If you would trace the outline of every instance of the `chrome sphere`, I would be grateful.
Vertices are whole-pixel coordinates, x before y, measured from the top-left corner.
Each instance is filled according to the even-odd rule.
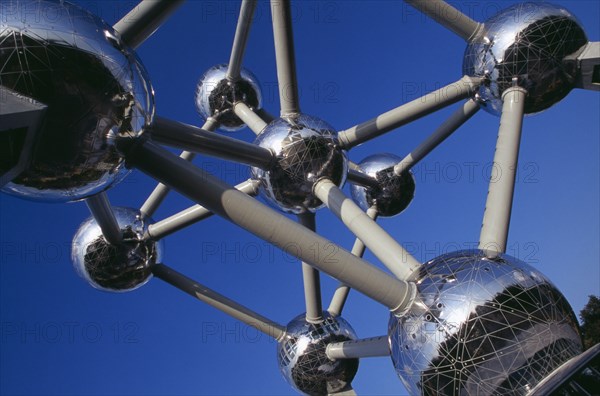
[[[399,318],[392,315],[388,324],[393,363],[400,378],[411,394],[437,395],[524,395],[546,376],[570,358],[581,353],[582,347],[577,321],[570,306],[558,289],[537,270],[513,257],[502,255],[495,259],[488,259],[482,251],[470,250],[443,255],[423,265],[416,276],[420,303],[414,305],[406,315]]]
[[[273,151],[276,156],[276,163],[269,169],[265,170],[253,167],[251,170],[253,178],[261,182],[260,193],[267,201],[275,207],[285,212],[298,214],[319,209],[323,204],[313,193],[313,186],[319,179],[327,177],[339,186],[344,184],[347,173],[347,159],[345,151],[339,146],[337,132],[329,125],[320,119],[306,115],[296,115],[291,117],[277,119],[271,122],[255,140],[255,144]]]
[[[278,361],[281,372],[290,385],[304,394],[313,395],[325,395],[337,392],[350,385],[358,369],[359,359],[348,359],[330,360],[326,354],[326,348],[329,343],[339,342],[356,339],[356,334],[350,325],[342,317],[334,317],[325,311],[323,323],[313,324],[306,322],[304,314],[299,315],[288,324],[285,338],[278,343],[277,352]]]
[[[385,154],[376,154],[369,156],[359,163],[359,170],[377,180],[380,186],[376,187],[365,187],[355,184],[351,185],[351,195],[354,201],[365,211],[374,205],[376,205],[379,216],[391,217],[398,214],[406,209],[414,197],[415,185],[415,181],[411,171],[403,173],[399,176],[395,174],[393,168],[403,159],[392,154],[383,153]]]
[[[249,71],[243,68],[241,71],[241,78],[236,81],[229,81],[226,77],[228,66],[227,64],[221,64],[208,69],[200,79],[197,86],[195,102],[197,111],[205,121],[210,117],[213,117],[219,121],[219,130],[231,132],[238,130],[245,126],[244,122],[233,112],[233,105],[237,102],[241,101],[253,109],[260,109],[262,101],[261,91],[257,78]]]
[[[73,239],[71,256],[74,267],[78,275],[84,279],[93,287],[104,291],[117,292],[131,291],[145,284],[151,278],[151,266],[160,261],[162,246],[160,242],[143,240],[143,236],[152,220],[143,216],[139,210],[128,208],[114,207],[114,212],[123,236],[123,241],[121,245],[111,245],[105,239],[99,226],[93,218],[89,218],[80,226]]]
[[[517,85],[529,91],[524,105],[526,113],[535,113],[550,107],[566,96],[574,86],[576,69],[563,62],[564,57],[577,52],[588,41],[586,35],[577,19],[565,9],[545,3],[528,2],[509,7],[486,21],[481,31],[468,45],[464,55],[463,70],[464,75],[484,77],[484,82],[477,92],[476,97],[483,108],[490,113],[500,115],[502,106],[502,94],[509,87]]]
[[[64,202],[82,199],[106,189],[126,176],[128,172],[123,158],[115,147],[115,138],[122,136],[138,136],[153,119],[155,97],[144,67],[135,54],[109,25],[84,9],[66,2],[45,0],[7,0],[0,9],[0,84],[46,105],[47,109],[43,123],[35,140],[31,166],[3,188],[5,192],[29,199],[50,202]]]

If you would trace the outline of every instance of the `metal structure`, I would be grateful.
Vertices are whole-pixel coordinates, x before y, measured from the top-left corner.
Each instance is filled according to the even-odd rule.
[[[10,99],[10,107],[0,112],[1,145],[11,146],[11,162],[0,170],[3,192],[34,200],[58,202],[85,200],[92,215],[78,230],[73,240],[72,257],[77,273],[95,288],[119,292],[137,289],[154,276],[274,338],[278,343],[278,358],[283,375],[298,391],[309,394],[351,394],[359,358],[389,355],[405,387],[413,394],[531,394],[541,387],[564,386],[569,364],[599,383],[600,374],[587,366],[592,357],[578,358],[583,348],[574,314],[561,293],[538,271],[506,253],[523,115],[542,111],[564,98],[575,87],[598,90],[598,43],[590,43],[574,16],[560,7],[528,3],[508,8],[483,23],[476,22],[441,0],[406,0],[467,41],[462,78],[449,86],[454,89],[433,92],[341,132],[300,110],[290,2],[273,0],[271,6],[281,113],[275,118],[261,109],[261,91],[254,75],[241,67],[256,1],[243,0],[229,63],[209,69],[199,82],[195,104],[204,121],[202,129],[155,115],[153,91],[143,65],[133,51],[180,5],[181,1],[143,0],[133,14],[135,23],[120,22],[112,27],[90,13],[69,3],[44,0],[8,0],[0,22],[0,83]],[[480,109],[501,116],[494,162],[503,172],[503,177],[490,183],[478,250],[455,252],[422,264],[376,222],[376,218],[399,215],[412,201],[416,184],[410,170]],[[285,327],[167,267],[163,261],[160,239],[215,213],[301,260],[307,310]],[[456,111],[429,138],[403,158],[379,153],[354,164],[347,153],[356,146],[462,100]],[[359,339],[341,315],[350,289],[355,289],[390,309],[388,336]],[[160,182],[140,209],[112,208],[104,191],[125,177],[131,165]],[[234,188],[190,163],[196,152],[250,165],[250,179]],[[315,211],[327,207],[357,238],[352,250],[326,251],[333,243],[315,232]],[[171,188],[198,204],[157,223],[150,219]],[[20,17],[20,8],[54,7],[62,18],[37,24]],[[320,287],[320,271],[341,281],[327,310],[323,309]],[[231,132],[246,126],[258,135],[253,145],[213,131]],[[390,272],[385,272],[361,258],[368,248]],[[346,181],[352,184],[352,199],[340,189]],[[178,157],[158,144],[186,150]],[[573,389],[588,390],[573,377]],[[253,195],[262,196],[273,208],[261,204]],[[296,222],[280,212],[297,216]]]

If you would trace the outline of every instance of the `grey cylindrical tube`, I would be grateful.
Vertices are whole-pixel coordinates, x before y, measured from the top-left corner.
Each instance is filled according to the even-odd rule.
[[[305,262],[302,262],[302,268],[304,291],[306,314],[306,321],[310,323],[321,323],[323,320],[320,279],[320,275],[318,270]],[[311,231],[316,231],[315,213],[306,213],[298,215],[299,224],[301,224]]]
[[[394,168],[394,174],[399,175],[409,170],[439,145],[478,111],[480,107],[474,100],[469,100],[458,109],[431,135],[422,143],[398,163]]]
[[[340,143],[344,148],[349,149],[408,123],[470,96],[481,80],[480,78],[464,76],[459,80],[435,91],[382,114],[377,117],[340,132],[338,136]]]
[[[168,194],[170,189],[162,183],[158,183],[157,185],[140,209],[141,212],[150,217],[153,215]],[[209,117],[201,128],[207,131],[214,131],[218,127],[218,123],[213,117]],[[195,153],[187,151],[183,151],[180,155],[181,158],[187,161],[192,161],[195,157]]]
[[[349,168],[347,178],[350,183],[360,185],[366,187],[373,187],[378,188],[379,184],[376,179],[366,174],[354,169]]]
[[[240,11],[230,57],[226,78],[229,80],[237,80],[240,76],[241,65],[245,50],[256,5],[256,0],[242,0]]]
[[[243,102],[237,102],[234,106],[234,111],[237,116],[247,125],[249,129],[253,131],[256,135],[260,134],[267,125],[268,124]]]
[[[524,112],[524,104],[527,92],[523,89],[518,87],[513,87],[506,90],[503,95],[503,106],[494,159],[493,171],[490,180],[479,244],[479,249],[486,251],[490,257],[495,257],[499,253],[505,253],[511,214],[520,142]]]
[[[153,275],[205,303],[258,330],[280,341],[285,336],[285,327],[272,321],[240,304],[193,280],[185,276],[171,268],[162,264],[157,264],[152,267],[152,271]]]
[[[484,25],[475,21],[457,9],[442,0],[405,0],[406,3],[409,4],[430,17],[468,42],[472,40]]]
[[[370,250],[398,279],[407,280],[414,271],[420,267],[420,263],[360,208],[349,198],[329,179],[322,179],[315,184],[313,188],[315,194]]]
[[[329,306],[327,310],[331,315],[335,316],[339,316],[342,312],[351,288],[341,282],[336,289],[332,298]],[[362,258],[364,254],[365,250],[365,246],[363,242],[358,238],[356,238],[351,253],[357,257]],[[376,207],[372,206],[367,210],[366,214],[375,221],[378,215]]]
[[[396,313],[402,312],[411,306],[416,294],[416,287],[414,283],[397,280],[380,270],[339,247],[330,241],[271,209],[213,176],[146,140],[119,141],[119,147],[125,151],[127,162],[219,215],[305,262],[317,268],[389,308]]]
[[[156,116],[149,130],[153,140],[162,143],[194,152],[202,153],[218,157],[224,159],[243,163],[261,168],[267,168],[272,163],[274,155],[271,150],[259,146],[226,136],[216,134],[190,125]]]
[[[113,211],[111,205],[105,192],[101,192],[86,199],[85,201],[89,209],[100,228],[104,237],[109,244],[116,245],[122,243],[122,233]]]
[[[271,8],[277,71],[281,111],[282,116],[300,112],[299,104],[298,87],[296,72],[296,66],[291,13],[290,1],[284,0],[271,0]]]
[[[113,28],[120,33],[121,37],[130,47],[135,49],[154,33],[167,18],[180,6],[184,3],[184,0],[142,0],[139,4],[114,25]]]
[[[371,338],[332,343],[326,346],[326,353],[329,358],[333,360],[340,359],[360,358],[369,357],[384,357],[390,355],[390,350],[388,338],[387,336],[380,336]]]
[[[195,205],[169,217],[148,226],[148,230],[144,238],[156,240],[163,238],[191,225],[209,217],[214,213],[200,205]],[[258,193],[259,182],[255,180],[247,180],[234,187],[238,190],[252,196]]]

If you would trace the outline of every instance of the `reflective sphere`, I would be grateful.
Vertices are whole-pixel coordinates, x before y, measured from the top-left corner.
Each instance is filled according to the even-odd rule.
[[[44,0],[7,0],[0,9],[0,83],[10,89],[48,105],[43,125],[36,138],[32,162],[28,169],[3,188],[3,191],[28,199],[51,202],[65,202],[85,198],[106,189],[128,173],[123,159],[115,147],[115,139],[120,136],[138,136],[152,120],[154,112],[153,91],[144,67],[134,53],[111,27],[93,14],[69,3]]]
[[[476,96],[483,108],[493,114],[500,114],[502,106],[502,95],[505,90],[515,84],[526,89],[528,93],[525,103],[525,113],[534,113],[546,109],[566,96],[573,87],[576,70],[563,62],[563,58],[574,53],[587,43],[587,37],[580,24],[567,10],[550,4],[528,2],[512,6],[508,8],[486,21],[482,30],[469,44],[464,55],[463,71],[464,75],[484,77],[485,81],[480,87]]]
[[[356,184],[351,185],[351,195],[354,201],[365,211],[373,205],[377,205],[377,210],[379,215],[388,217],[396,215],[400,213],[406,209],[414,197],[415,185],[415,181],[411,171],[406,172],[399,176],[394,173],[393,168],[403,159],[392,154],[375,154],[366,158],[358,164],[360,168],[359,170],[376,179],[379,183],[379,187],[364,187]]]
[[[123,292],[133,290],[145,284],[151,278],[151,266],[161,260],[161,243],[154,241],[144,241],[143,237],[151,220],[144,217],[140,211],[135,209],[115,207],[114,212],[123,236],[123,243],[118,246],[109,244],[105,239],[99,226],[93,218],[89,218],[80,226],[73,239],[71,256],[74,267],[79,276],[86,280],[93,287],[101,290],[113,292]]]
[[[233,105],[237,102],[242,102],[253,109],[260,109],[262,101],[260,87],[257,79],[252,73],[242,67],[240,80],[234,82],[227,80],[226,76],[228,67],[228,64],[221,64],[211,68],[202,76],[197,85],[195,102],[197,111],[205,121],[210,117],[214,117],[219,121],[220,125],[219,129],[225,131],[237,131],[245,126],[244,122],[233,112]]]
[[[339,145],[336,131],[329,125],[320,119],[306,115],[297,115],[293,117],[279,118],[271,122],[256,139],[255,144],[272,150],[276,156],[276,164],[270,169],[266,170],[251,168],[252,177],[261,182],[260,195],[275,207],[285,212],[297,214],[315,210],[324,205],[313,193],[313,185],[320,179],[325,177],[330,179],[339,186],[343,185],[347,174],[347,159],[346,154]]]
[[[299,391],[309,395],[325,395],[340,391],[350,384],[358,369],[359,359],[341,359],[333,361],[326,356],[326,348],[329,343],[339,342],[356,339],[356,334],[350,325],[341,317],[334,317],[324,311],[324,321],[319,324],[312,324],[305,321],[305,314],[299,315],[288,324],[285,338],[278,343],[277,354],[279,366],[283,375],[290,384]]]
[[[518,259],[505,255],[492,260],[485,257],[481,250],[457,252],[443,255],[423,265],[416,277],[421,304],[415,304],[405,316],[399,318],[392,315],[388,324],[393,363],[399,376],[411,394],[437,395],[524,395],[546,376],[570,358],[582,352],[582,346],[577,321],[569,304],[557,288],[538,271]]]

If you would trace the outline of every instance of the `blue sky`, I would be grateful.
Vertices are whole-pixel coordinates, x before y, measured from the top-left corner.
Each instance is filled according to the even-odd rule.
[[[114,395],[118,394],[163,395],[273,395],[296,394],[278,372],[274,342],[156,279],[131,294],[107,294],[90,288],[74,273],[69,260],[71,237],[89,213],[83,202],[64,205],[33,203],[2,194],[0,198],[0,393],[8,395]],[[465,42],[399,1],[298,1],[294,3],[294,30],[302,112],[322,118],[338,129],[345,129],[460,78]],[[600,94],[574,90],[567,98],[545,112],[525,118],[513,213],[507,252],[541,269],[563,292],[577,313],[591,294],[600,294],[600,180]],[[443,253],[473,246],[478,239],[499,119],[482,111],[415,169],[416,195],[410,207],[400,216],[381,220],[381,225],[423,262]],[[300,263],[216,216],[165,239],[164,261],[179,271],[283,324],[304,310]],[[204,71],[215,64],[228,62],[239,2],[188,1],[160,30],[138,49],[156,90],[157,114],[196,125],[202,123],[194,109],[195,84]],[[260,2],[246,53],[245,66],[256,74],[263,86],[264,107],[273,114],[278,114],[275,61],[268,3]],[[356,162],[373,153],[390,152],[402,156],[416,146],[454,110],[453,106],[351,150],[350,158]],[[406,394],[388,358],[363,359],[353,385],[359,394],[376,395]],[[385,308],[353,291],[343,314],[361,338],[386,334],[388,314]],[[137,171],[108,193],[114,205],[140,207],[156,183]],[[580,19],[591,41],[600,40],[600,4],[596,1],[564,1],[564,5]],[[194,162],[234,185],[248,177],[247,167],[200,156]],[[317,216],[318,231],[349,250],[355,238],[325,208]],[[127,12],[135,2],[80,1],[111,24]],[[453,3],[477,20],[484,20],[513,1],[474,1]],[[173,192],[154,217],[159,220],[192,204]],[[323,275],[323,300],[328,303],[337,282]],[[246,129],[231,136],[252,142],[254,135]],[[364,258],[380,266],[369,251]]]

